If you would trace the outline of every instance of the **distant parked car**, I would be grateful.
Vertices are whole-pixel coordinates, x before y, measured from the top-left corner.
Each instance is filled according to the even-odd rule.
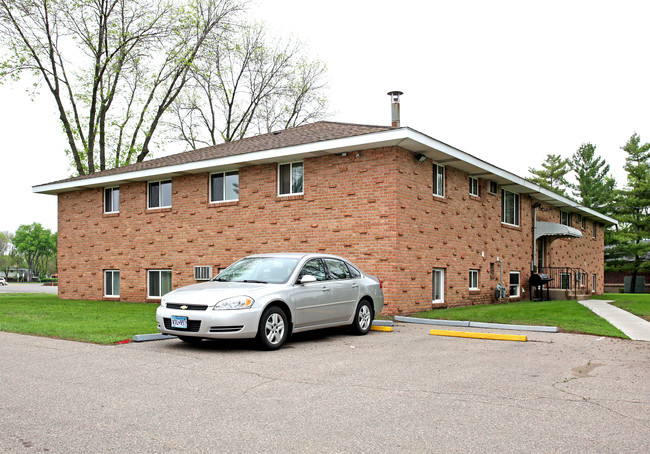
[[[6,279],[4,277],[0,277],[0,284],[1,286],[5,286],[8,285]]]
[[[210,281],[179,288],[164,295],[156,313],[158,328],[162,333],[177,335],[182,341],[194,343],[206,338],[222,339],[243,338],[256,338],[264,349],[273,350],[280,348],[292,333],[329,327],[349,325],[356,334],[366,334],[370,329],[374,317],[381,312],[384,304],[384,296],[379,279],[366,274],[346,260],[332,255],[287,253],[283,254],[259,254],[246,257],[231,265]]]

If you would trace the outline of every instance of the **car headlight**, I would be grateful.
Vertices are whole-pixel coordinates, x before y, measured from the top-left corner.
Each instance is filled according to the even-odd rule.
[[[166,307],[168,302],[169,302],[169,293],[165,295],[161,298],[160,305],[162,307]]]
[[[247,296],[236,296],[219,301],[214,307],[213,310],[217,310],[236,309],[250,308],[254,302],[254,300]]]

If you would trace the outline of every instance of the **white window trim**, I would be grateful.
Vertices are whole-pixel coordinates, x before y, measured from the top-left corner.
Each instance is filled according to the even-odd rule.
[[[502,203],[501,223],[504,225],[512,226],[516,227],[520,227],[521,219],[520,220],[521,199],[520,194],[515,192],[509,191],[505,189],[502,189],[502,196],[501,205]],[[516,213],[516,217],[520,224],[514,224],[505,222],[504,218],[505,200],[504,200],[506,192],[517,196]]]
[[[432,289],[432,303],[435,304],[444,303],[444,292],[445,284],[444,286],[445,276],[445,269],[441,268],[433,268],[432,273],[434,273],[439,272],[441,276],[441,295],[440,299],[433,299],[433,291],[436,289]],[[433,280],[433,275],[432,278]]]
[[[592,229],[592,239],[596,239],[597,235],[597,223],[594,219]]]
[[[225,173],[237,172],[239,177],[239,169],[234,170],[229,170],[218,172],[213,172],[209,174],[209,194],[208,194],[210,201],[209,203],[214,204],[239,201],[239,197],[232,199],[216,200],[212,200],[212,179],[213,175],[223,174],[224,178],[223,179],[224,189],[223,187],[224,197],[225,197]]]
[[[169,271],[171,274],[172,270],[170,269],[148,269],[147,272],[147,298],[150,299],[162,299],[163,295],[162,292],[162,288],[158,288],[161,294],[160,296],[153,296],[149,294],[150,286],[150,273],[153,272],[158,272]],[[159,280],[160,285],[162,285],[162,276]]]
[[[560,224],[563,225],[571,227],[573,219],[572,218],[572,214],[573,213],[562,210],[560,210]],[[566,217],[566,224],[564,220],[563,219],[563,215],[567,216]]]
[[[470,185],[469,195],[475,197],[480,197],[480,192],[479,179],[474,177],[469,176],[469,187]],[[473,186],[473,181],[477,183],[475,183],[476,189],[476,193],[472,192]]]
[[[596,289],[597,279],[596,274],[593,274],[592,277],[592,293],[596,293]]]
[[[121,280],[120,270],[114,269],[106,269],[108,270],[104,270],[104,297],[109,298],[119,298],[121,294],[110,294],[112,295],[107,294],[106,290],[106,281],[107,273],[112,273],[110,274],[117,272],[120,277],[118,278]],[[121,284],[120,287],[121,289]]]
[[[287,162],[278,163],[277,168],[277,193],[279,197],[287,197],[300,195],[304,195],[305,181],[305,170],[304,161],[293,161]],[[291,180],[290,183],[290,192],[286,194],[281,194],[281,182],[280,169],[282,165],[290,164],[290,171],[291,179],[293,176],[293,164],[297,163],[302,163],[303,167],[303,182],[302,186],[303,192],[291,192],[293,189],[293,185]]]
[[[479,285],[479,270],[475,269],[471,269],[470,271],[469,269],[469,290],[480,290]],[[476,286],[472,286],[472,274],[476,274]]]
[[[161,205],[153,207],[149,205],[150,201],[149,193],[150,189],[150,185],[153,183],[159,183],[159,200],[162,204],[162,195],[161,190],[162,186],[160,183],[169,181],[172,186],[172,194],[173,192],[173,182],[171,178],[166,179],[151,181],[147,181],[147,209],[152,209],[171,208],[173,204],[167,205]],[[170,200],[173,198],[170,193]]]
[[[488,193],[494,195],[498,195],[498,189],[499,191],[498,184],[498,183],[493,180],[489,180],[488,187]],[[496,191],[492,192],[491,188],[493,182],[496,187]]]
[[[510,298],[516,298],[520,297],[521,293],[521,275],[519,271],[510,271],[509,274],[509,279],[508,294]],[[510,290],[513,285],[509,283],[511,282],[510,276],[514,275],[515,273],[518,277],[517,291],[516,295],[510,295]]]
[[[106,192],[107,190],[111,190],[111,199],[112,201],[113,190],[117,189],[119,192],[119,186],[113,186],[109,187],[105,187],[103,192],[104,214],[112,214],[119,213],[119,207],[118,210],[107,211],[106,206]],[[119,203],[119,195],[118,197],[118,205]]]
[[[434,168],[433,166],[437,166],[438,168],[442,168],[442,186],[441,190],[442,194],[437,193],[433,191],[433,196],[440,198],[445,198],[446,192],[446,170],[445,166],[435,162],[432,164],[432,172],[435,182],[437,179],[437,170],[434,174]]]

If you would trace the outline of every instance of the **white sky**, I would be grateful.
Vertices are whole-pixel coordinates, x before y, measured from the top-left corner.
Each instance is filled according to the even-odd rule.
[[[395,89],[405,92],[401,99],[401,123],[519,175],[528,176],[528,166],[538,167],[549,152],[569,156],[584,142],[592,142],[609,163],[620,186],[624,181],[624,152],[620,149],[635,130],[644,142],[650,141],[650,46],[647,24],[650,13],[650,1],[532,1],[340,0],[313,2],[302,0],[255,0],[249,16],[265,21],[274,33],[297,38],[305,43],[309,57],[323,60],[328,65],[330,120],[368,124],[390,124],[390,101],[386,93]],[[0,87],[0,229],[14,232],[19,225],[37,222],[56,231],[56,197],[32,193],[31,187],[71,176],[64,150],[66,144],[51,95],[42,89],[42,95],[32,102],[21,85],[7,83]]]

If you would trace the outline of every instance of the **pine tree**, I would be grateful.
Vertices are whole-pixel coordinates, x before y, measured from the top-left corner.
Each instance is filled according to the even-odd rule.
[[[602,209],[609,205],[613,199],[616,182],[609,174],[611,168],[601,156],[595,157],[595,151],[596,147],[590,143],[583,143],[571,158],[569,163],[572,171],[576,174],[577,184],[571,186],[573,194],[581,204],[591,208]]]
[[[548,154],[545,161],[542,164],[542,169],[529,168],[529,172],[535,176],[528,180],[563,196],[567,196],[566,190],[569,185],[565,177],[570,170],[569,160],[558,155],[552,154]]]
[[[622,149],[628,154],[626,159],[627,183],[626,187],[617,192],[614,208],[614,215],[619,222],[619,227],[608,236],[608,242],[612,246],[606,249],[607,271],[625,271],[632,272],[632,292],[634,292],[637,274],[646,271],[650,271],[650,208],[650,143],[640,144],[640,138],[635,132]]]

